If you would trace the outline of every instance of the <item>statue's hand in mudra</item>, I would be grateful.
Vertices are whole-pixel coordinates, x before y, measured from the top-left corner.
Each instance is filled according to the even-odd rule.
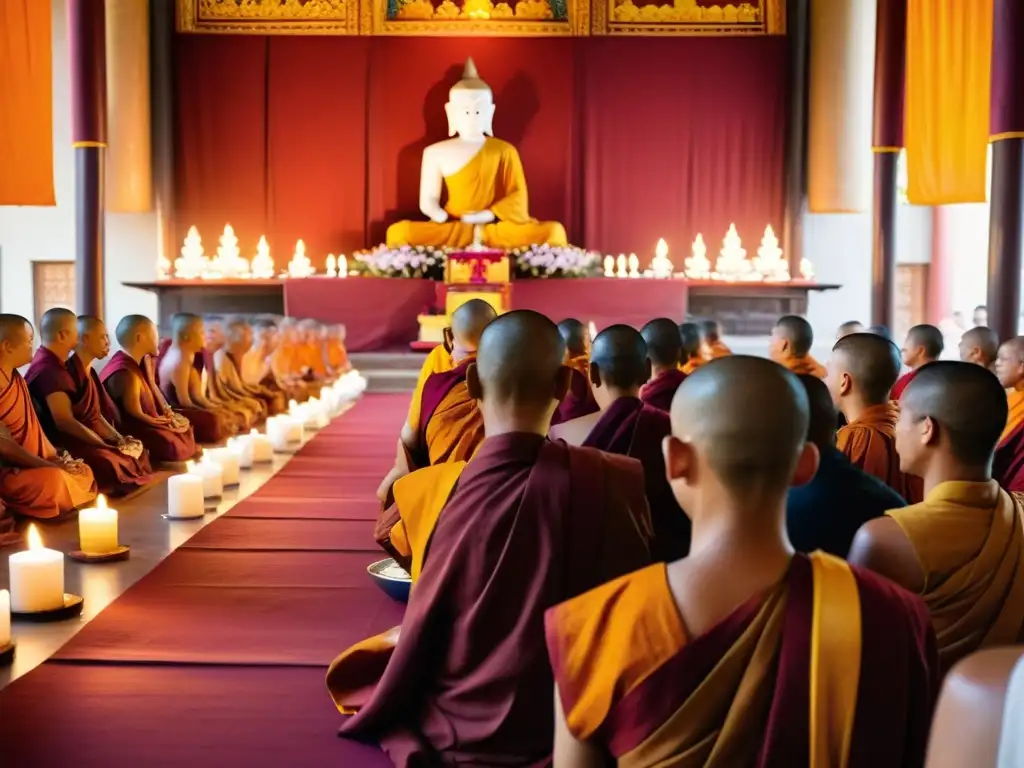
[[[488,209],[483,211],[467,213],[460,218],[463,223],[474,225],[493,223],[496,219],[494,212]]]
[[[428,212],[428,216],[433,223],[441,224],[445,223],[449,217],[447,212],[442,208],[438,206],[436,210]]]

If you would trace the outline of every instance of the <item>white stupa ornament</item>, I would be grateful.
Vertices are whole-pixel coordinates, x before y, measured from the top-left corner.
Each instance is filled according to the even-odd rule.
[[[815,271],[812,262],[806,258],[802,258],[800,266],[800,271],[802,279],[806,281],[811,281],[815,279]]]
[[[624,254],[620,253],[617,258],[616,263],[617,266],[616,273],[617,278],[624,278],[628,277],[627,264],[627,258]]]
[[[257,245],[256,254],[253,258],[251,264],[251,273],[253,278],[262,279],[271,279],[275,277],[276,270],[274,261],[270,253],[270,248],[264,235],[261,237]]]
[[[250,262],[241,255],[238,245],[238,239],[231,225],[226,223],[223,234],[220,236],[217,252],[211,263],[211,271],[216,272],[218,276],[228,278],[244,278],[250,276]]]
[[[784,282],[790,280],[790,275],[788,261],[784,256],[783,251],[779,246],[779,242],[770,224],[766,228],[763,238],[757,252],[757,256],[753,260],[753,267],[763,280],[771,282]]]
[[[604,259],[604,277],[616,277],[615,264],[615,257],[611,255],[607,255]]]
[[[209,260],[204,254],[203,247],[200,235],[196,227],[192,226],[188,231],[180,252],[181,256],[174,261],[174,273],[176,278],[185,279],[195,279],[199,278],[209,271]]]
[[[334,254],[328,254],[325,263],[325,275],[328,277],[338,277],[337,264]]]
[[[290,278],[302,278],[314,275],[316,271],[306,253],[306,247],[302,239],[299,239],[296,244],[294,253],[292,258],[288,265],[287,273]]]
[[[741,240],[734,224],[731,224],[723,241],[723,245],[715,266],[715,275],[716,279],[733,282],[738,281],[744,281],[757,278],[751,267],[751,263],[746,257],[746,251],[742,247]]]
[[[629,276],[631,278],[637,278],[641,277],[640,266],[640,261],[635,253],[630,253],[628,258]]]
[[[685,259],[684,264],[684,269],[687,279],[702,280],[711,279],[711,269],[712,265],[707,257],[707,249],[701,233],[698,233],[691,247],[691,256]]]
[[[337,266],[338,276],[342,278],[348,278],[348,260],[346,254],[339,254],[337,262]]]
[[[650,271],[655,278],[672,278],[674,269],[672,262],[668,257],[669,248],[666,241],[661,237],[656,246],[655,255],[650,264]]]

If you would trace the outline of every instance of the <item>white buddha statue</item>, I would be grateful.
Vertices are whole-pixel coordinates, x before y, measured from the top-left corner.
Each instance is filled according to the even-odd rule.
[[[466,63],[462,79],[451,88],[446,110],[451,138],[428,146],[422,156],[419,205],[428,222],[399,221],[387,230],[387,246],[422,245],[465,248],[479,240],[487,247],[509,249],[537,244],[566,245],[565,228],[558,222],[539,222],[529,216],[527,187],[521,159],[514,146],[491,136],[495,106],[491,89],[478,75],[471,57]],[[447,188],[447,204],[441,207],[442,188]]]

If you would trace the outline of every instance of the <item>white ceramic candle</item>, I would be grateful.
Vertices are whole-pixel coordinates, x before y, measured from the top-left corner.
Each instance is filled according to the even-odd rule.
[[[224,487],[238,485],[240,481],[240,465],[239,452],[230,445],[226,447],[208,449],[204,455],[209,457],[211,463],[217,465],[221,470],[221,481]]]
[[[92,555],[99,555],[111,553],[118,548],[118,511],[107,506],[105,497],[101,494],[98,498],[96,507],[79,510],[79,521],[80,548],[82,552]]]
[[[18,613],[32,613],[57,609],[64,606],[64,555],[60,552],[44,548],[40,537],[35,525],[30,525],[28,530],[29,550],[10,555],[9,560],[10,592],[11,610]]]
[[[273,445],[271,440],[267,435],[261,434],[255,430],[250,431],[248,442],[252,452],[252,459],[254,463],[264,463],[271,462],[273,458]]]
[[[251,438],[248,434],[237,437],[229,438],[227,442],[227,448],[233,451],[237,455],[240,469],[251,469],[253,462],[253,447]]]
[[[199,463],[191,466],[189,472],[201,478],[204,498],[216,498],[223,495],[223,472],[220,466],[211,459],[206,452]]]
[[[172,518],[195,518],[202,517],[204,513],[204,503],[203,478],[191,472],[192,462],[188,462],[189,473],[170,476],[167,483],[168,495],[168,516]]]
[[[8,590],[4,589],[0,591],[0,648],[4,648],[11,643],[11,627],[10,604],[10,594]]]

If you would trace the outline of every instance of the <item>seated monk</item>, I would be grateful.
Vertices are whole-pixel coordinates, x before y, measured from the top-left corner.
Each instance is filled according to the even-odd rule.
[[[909,330],[901,352],[903,365],[911,369],[897,381],[890,393],[890,400],[899,401],[905,388],[913,379],[918,369],[924,365],[937,361],[941,357],[944,347],[944,339],[942,333],[937,327],[926,324],[921,324],[913,327]]]
[[[690,322],[684,322],[678,326],[682,348],[680,367],[681,372],[688,375],[706,362],[701,352],[701,343],[700,330],[698,324]]]
[[[266,416],[266,408],[262,401],[247,395],[238,395],[228,390],[222,385],[215,362],[215,356],[226,344],[225,319],[220,316],[209,315],[204,317],[205,345],[202,351],[194,357],[194,365],[199,373],[201,381],[205,387],[204,394],[212,402],[236,414],[239,420],[239,428],[247,431],[256,423]]]
[[[412,573],[415,582],[401,628],[351,647],[331,664],[326,682],[336,705],[344,713],[357,713],[342,726],[341,735],[380,742],[396,766],[459,764],[484,766],[541,765],[550,760],[553,740],[552,675],[544,648],[543,611],[552,605],[649,563],[649,528],[641,467],[635,460],[546,440],[551,417],[568,386],[563,342],[554,323],[536,312],[514,311],[498,317],[484,330],[475,364],[466,374],[471,394],[479,400],[487,439],[470,462],[437,465],[411,474],[396,483],[395,494],[413,556]]]
[[[836,342],[846,336],[865,332],[865,327],[858,321],[847,321],[838,327],[836,335]]]
[[[788,315],[779,319],[773,329],[769,350],[769,356],[772,360],[798,375],[811,375],[824,380],[828,372],[810,353],[813,345],[813,330],[810,324],[805,318],[795,315]]]
[[[590,342],[589,329],[580,321],[573,318],[562,320],[557,326],[566,346],[566,365],[571,371],[570,388],[552,418],[553,425],[590,414],[596,413],[599,409],[591,389],[589,373]]]
[[[1024,690],[1024,646],[1009,646],[980,651],[959,662],[947,675],[937,704],[927,756],[927,768],[962,768],[966,766],[997,766],[1001,768],[1024,768]]]
[[[689,548],[691,522],[675,500],[666,478],[662,447],[663,440],[670,434],[670,418],[666,412],[643,403],[639,398],[640,390],[651,374],[647,346],[639,332],[627,325],[613,325],[598,334],[592,346],[589,370],[594,396],[601,410],[552,427],[549,434],[552,439],[562,439],[572,445],[580,445],[634,458],[640,461],[644,469],[646,495],[650,508],[654,536],[651,544],[652,558],[657,561],[671,561],[685,556]]]
[[[924,478],[925,501],[888,512],[887,516],[869,522],[857,533],[850,551],[849,561],[867,567],[924,598],[937,634],[939,654],[943,671],[974,650],[1024,641],[1024,506],[992,480],[991,465],[998,438],[1006,419],[1007,405],[996,378],[978,367],[958,362],[939,362],[922,367],[905,392],[896,433],[896,445],[903,469]]]
[[[240,369],[243,380],[248,387],[261,389],[272,394],[276,401],[282,402],[286,406],[289,399],[289,393],[283,383],[278,380],[271,366],[271,357],[277,346],[279,339],[277,326],[272,320],[264,319],[254,323],[254,340],[250,349],[243,356]]]
[[[310,398],[309,386],[305,381],[300,359],[299,345],[299,332],[296,321],[292,318],[285,318],[278,325],[277,343],[269,358],[271,370],[274,376],[287,393],[289,400],[294,399],[301,403]]]
[[[976,364],[991,370],[994,368],[1000,344],[998,336],[995,331],[987,327],[979,326],[969,330],[962,335],[959,345],[959,352],[961,361]]]
[[[835,344],[829,366],[828,384],[835,404],[848,423],[837,431],[837,449],[848,457],[854,466],[880,479],[910,504],[922,499],[921,480],[902,471],[895,447],[895,427],[899,412],[898,405],[889,401],[889,392],[898,378],[901,365],[899,351],[893,343],[876,334],[862,333],[844,337]]]
[[[1001,345],[995,364],[995,372],[1006,393],[1008,408],[1008,415],[995,456],[993,467],[993,476],[1004,489],[1013,492],[1024,492],[1024,337],[1018,336]]]
[[[679,386],[687,375],[679,370],[679,361],[682,356],[682,347],[677,325],[671,320],[664,317],[650,321],[641,330],[642,339],[646,342],[648,358],[651,364],[651,379],[641,389],[639,397],[646,404],[666,412],[670,411],[673,398]]]
[[[824,553],[796,556],[783,527],[787,487],[810,480],[818,460],[815,447],[805,443],[809,410],[804,390],[793,374],[762,358],[734,357],[703,366],[683,384],[672,405],[672,435],[665,447],[668,476],[680,504],[692,514],[693,534],[690,556],[672,563],[652,565],[608,583],[548,611],[545,620],[548,650],[556,681],[555,765],[567,768],[608,766],[876,766],[890,768],[921,765],[937,681],[933,635],[922,601],[885,580]]]
[[[335,379],[350,370],[352,366],[349,361],[345,346],[346,328],[343,324],[331,324],[324,327],[324,334],[325,358],[329,377]]]
[[[42,316],[40,326],[41,344],[26,375],[29,390],[37,406],[41,424],[51,442],[84,461],[92,469],[100,493],[114,496],[125,495],[154,480],[148,455],[140,441],[121,435],[106,417],[113,419],[112,406],[91,368],[93,361],[109,354],[109,338],[101,320],[87,316],[77,319],[72,311],[62,308],[52,308]]]
[[[721,326],[716,320],[707,320],[699,323],[699,327],[701,336],[701,353],[705,360],[708,361],[731,355],[732,353],[730,349],[721,339]]]
[[[490,303],[473,298],[456,309],[452,316],[453,346],[452,357],[458,363],[453,370],[429,375],[420,391],[418,401],[411,404],[410,417],[401,431],[395,465],[382,482],[377,497],[385,504],[396,480],[414,470],[446,462],[463,462],[472,457],[484,439],[483,419],[476,402],[469,392],[466,375],[469,366],[475,362],[477,350],[483,330],[497,316]]]
[[[241,374],[241,366],[245,355],[252,346],[253,338],[252,328],[244,318],[236,317],[228,320],[225,324],[225,343],[213,354],[213,364],[220,390],[226,396],[236,398],[243,402],[253,401],[259,405],[261,416],[278,414],[286,410],[287,404],[284,395],[280,390],[272,391],[261,386],[246,384]]]
[[[117,424],[122,430],[138,437],[154,462],[164,463],[180,463],[195,457],[198,453],[191,423],[169,407],[155,381],[154,358],[158,350],[158,333],[154,323],[143,315],[128,315],[119,322],[115,332],[120,349],[109,361],[99,375],[99,380],[117,411]]]
[[[819,464],[813,479],[807,484],[790,489],[787,496],[786,515],[787,532],[794,548],[800,552],[809,553],[820,550],[845,559],[857,530],[869,520],[882,516],[889,510],[905,506],[905,501],[883,482],[852,465],[849,459],[836,448],[836,411],[826,384],[818,377],[804,374],[799,376],[808,396],[810,421],[807,440],[818,448]]]
[[[513,145],[492,137],[492,123],[495,106],[491,89],[478,75],[472,59],[467,59],[462,79],[452,87],[446,108],[450,139],[430,145],[423,151],[418,205],[428,222],[399,221],[388,228],[386,237],[388,248],[410,245],[462,248],[478,242],[499,250],[544,243],[560,246],[568,244],[564,227],[557,222],[538,222],[529,215],[526,179],[520,156]],[[441,207],[442,187],[447,190],[447,203]]]
[[[196,355],[201,355],[205,346],[205,332],[203,320],[200,316],[188,313],[177,313],[172,318],[172,337],[158,361],[157,379],[162,393],[173,409],[186,417],[192,425],[197,443],[218,443],[237,431],[238,423],[237,414],[222,407],[207,398],[200,374],[196,369],[194,361]]]
[[[23,317],[3,313],[0,317],[0,442],[0,499],[8,511],[17,515],[42,519],[57,519],[65,516],[94,499],[97,494],[96,483],[91,469],[84,462],[56,449],[46,436],[35,412],[27,385],[17,369],[32,362],[34,335],[32,327]]]

